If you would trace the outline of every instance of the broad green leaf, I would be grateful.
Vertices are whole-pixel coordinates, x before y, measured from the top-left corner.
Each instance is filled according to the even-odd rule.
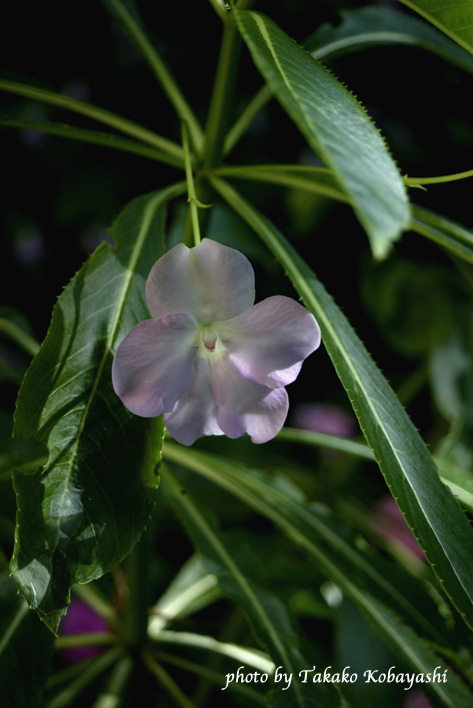
[[[304,47],[318,58],[332,57],[378,46],[397,44],[416,46],[436,54],[467,71],[473,72],[473,58],[455,43],[431,26],[404,12],[387,7],[367,6],[354,11],[341,11],[341,23],[336,27],[324,22],[304,43]]]
[[[41,471],[31,475],[15,473],[14,482],[18,506],[15,546],[11,569],[19,590],[54,632],[69,602],[70,588],[74,583],[86,583],[111,569],[131,551],[145,527],[154,503],[157,483],[156,468],[160,458],[162,427],[160,419],[150,421],[133,416],[126,410],[114,393],[111,382],[112,355],[119,342],[138,321],[149,317],[144,298],[144,283],[150,268],[164,250],[163,232],[167,201],[183,192],[183,184],[136,198],[124,210],[110,230],[117,243],[116,249],[103,243],[77,273],[58,299],[47,336],[26,375],[18,397],[14,429],[15,437],[25,439],[34,435],[49,449],[49,461]]]
[[[166,488],[171,494],[171,501],[192,538],[209,572],[216,574],[223,593],[242,606],[250,619],[256,633],[277,666],[283,666],[284,673],[292,673],[295,679],[300,671],[308,667],[299,652],[296,637],[283,603],[276,597],[256,587],[244,574],[236,563],[230,550],[223,541],[222,534],[215,531],[188,493],[170,471],[166,468],[164,477]],[[288,689],[284,693],[285,705],[327,708],[341,705],[340,696],[333,686],[320,684],[309,686],[309,690],[294,679]]]
[[[467,687],[433,650],[428,648],[424,638],[426,629],[428,639],[443,646],[449,640],[439,627],[436,612],[429,621],[431,600],[421,587],[416,597],[411,597],[411,582],[408,575],[397,579],[392,570],[379,570],[372,556],[363,556],[354,542],[350,540],[345,527],[336,526],[328,513],[304,501],[302,494],[288,492],[290,485],[280,476],[274,477],[259,470],[253,470],[235,462],[165,442],[164,457],[180,464],[214,482],[239,498],[255,510],[272,521],[310,555],[319,569],[353,600],[383,640],[410,671],[416,674],[447,671],[447,682],[440,681],[422,685],[429,693],[434,705],[452,708],[471,708],[473,697]]]
[[[0,575],[0,705],[4,708],[38,708],[42,703],[41,699],[49,672],[54,639],[35,614],[29,610],[26,601],[18,595],[15,585],[8,575],[8,571],[5,567]]]
[[[427,20],[436,26],[468,51],[473,53],[473,3],[469,0],[462,2],[446,2],[443,0],[400,0],[407,6],[417,12]]]
[[[322,331],[322,338],[340,379],[346,390],[368,443],[373,450],[390,490],[444,589],[469,626],[473,628],[473,530],[456,500],[449,490],[440,480],[436,466],[424,443],[388,383],[375,364],[350,324],[312,271],[271,223],[227,184],[214,178],[213,185],[235,210],[251,225],[264,241],[287,273],[306,306],[315,314]]]
[[[358,218],[368,234],[373,253],[378,259],[386,256],[393,240],[398,239],[410,221],[407,197],[402,179],[379,133],[362,107],[353,96],[330,72],[286,35],[281,29],[265,16],[258,13],[234,10],[237,24],[258,68],[283,107],[301,131],[311,146],[328,167],[332,169],[337,180],[350,199]]]

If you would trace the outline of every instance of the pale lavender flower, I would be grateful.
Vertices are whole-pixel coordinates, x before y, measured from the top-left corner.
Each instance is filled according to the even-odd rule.
[[[164,422],[170,434],[182,444],[189,445],[202,435],[224,435],[235,439],[247,432],[255,443],[265,443],[279,432],[287,415],[288,399],[284,386],[295,380],[304,361],[320,344],[320,330],[313,315],[293,299],[282,296],[270,297],[255,305],[254,271],[246,257],[236,250],[204,238],[199,245],[191,249],[180,243],[158,260],[150,272],[146,285],[146,299],[153,319],[141,322],[127,335],[118,348],[113,361],[112,378],[115,390],[129,411],[144,417],[156,417],[164,412]]]

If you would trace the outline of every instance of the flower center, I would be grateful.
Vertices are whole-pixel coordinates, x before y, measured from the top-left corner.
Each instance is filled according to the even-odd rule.
[[[207,325],[201,325],[197,343],[199,356],[206,358],[214,362],[221,359],[225,354],[225,350],[220,337],[216,328],[212,323]]]

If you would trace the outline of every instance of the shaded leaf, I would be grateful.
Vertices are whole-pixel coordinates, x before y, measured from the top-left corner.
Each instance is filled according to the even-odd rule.
[[[264,15],[247,11],[235,11],[238,26],[257,66],[283,107],[301,131],[310,145],[334,174],[351,201],[358,218],[368,234],[374,256],[382,259],[386,256],[393,240],[398,239],[409,222],[408,202],[403,182],[395,164],[390,156],[381,136],[362,107],[348,90],[315,59],[293,41],[276,25]]]
[[[355,52],[371,47],[396,44],[417,46],[433,53],[473,74],[473,58],[455,43],[431,26],[411,15],[388,7],[367,6],[354,11],[341,11],[341,23],[336,27],[324,22],[304,43],[305,48],[319,58],[332,57]]]
[[[213,183],[220,193],[259,234],[284,268],[308,309],[316,316],[322,331],[322,338],[340,379],[346,389],[367,441],[374,452],[391,492],[444,589],[469,626],[473,628],[473,579],[470,571],[473,566],[473,530],[457,501],[440,479],[435,464],[424,443],[386,380],[375,364],[354,330],[313,272],[272,224],[251,205],[240,197],[229,185],[214,179]]]
[[[0,576],[0,705],[4,708],[39,708],[42,704],[42,696],[48,674],[53,644],[53,637],[33,612],[29,611],[25,600],[18,595],[15,585],[6,568]]]
[[[309,554],[319,569],[331,579],[359,608],[382,639],[409,670],[417,674],[447,671],[447,682],[437,681],[425,686],[435,705],[451,708],[469,708],[472,704],[473,696],[459,678],[427,644],[425,638],[442,646],[448,642],[445,630],[440,628],[438,614],[425,590],[415,584],[404,570],[398,577],[392,567],[386,566],[379,559],[361,552],[345,527],[325,509],[305,501],[301,491],[281,475],[273,475],[246,467],[233,461],[165,442],[164,457],[185,466],[221,486],[273,522]]]
[[[333,686],[321,684],[311,685],[301,685],[296,679],[299,672],[306,668],[308,664],[299,653],[297,639],[284,606],[277,596],[259,588],[245,576],[235,561],[234,555],[224,542],[222,533],[214,530],[188,493],[167,468],[165,478],[166,487],[171,493],[171,502],[178,512],[209,572],[216,575],[223,593],[242,606],[249,618],[259,639],[277,666],[284,666],[283,672],[293,674],[293,679],[288,690],[283,692],[284,705],[327,708],[341,705],[340,696]],[[275,705],[279,704],[280,690],[274,695]]]
[[[119,342],[138,321],[149,317],[144,297],[144,283],[150,268],[164,251],[163,232],[167,201],[182,192],[182,184],[135,199],[127,206],[110,230],[118,247],[102,244],[77,273],[58,299],[46,339],[26,374],[17,402],[14,431],[16,438],[38,437],[49,449],[49,460],[43,470],[31,475],[15,473],[14,480],[18,506],[15,546],[11,569],[20,591],[54,632],[69,601],[70,587],[75,583],[86,583],[111,569],[130,552],[144,529],[154,503],[157,483],[156,470],[161,450],[162,424],[160,420],[149,421],[131,415],[115,395],[111,382],[112,355]]]

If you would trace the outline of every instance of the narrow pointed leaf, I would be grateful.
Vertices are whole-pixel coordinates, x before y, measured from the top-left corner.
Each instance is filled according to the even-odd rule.
[[[418,13],[449,36],[468,51],[473,53],[473,3],[469,0],[462,2],[445,2],[445,0],[400,0],[406,5]]]
[[[325,23],[304,42],[304,47],[318,58],[331,57],[351,53],[375,46],[393,45],[407,45],[416,46],[436,54],[469,72],[473,72],[473,58],[456,43],[430,25],[407,13],[388,7],[367,6],[353,11],[341,11],[341,23],[336,26]]]
[[[470,708],[473,701],[473,694],[456,674],[435,651],[429,648],[425,639],[445,645],[449,640],[439,628],[436,607],[430,618],[433,603],[424,590],[419,587],[417,596],[411,593],[412,581],[406,573],[404,583],[400,577],[396,581],[397,586],[389,587],[395,576],[392,569],[384,569],[384,576],[372,556],[364,555],[345,527],[335,523],[328,511],[306,502],[302,492],[280,475],[273,476],[260,470],[250,469],[235,462],[166,442],[164,456],[211,480],[272,521],[313,559],[319,568],[356,604],[379,635],[391,650],[414,675],[430,673],[432,677],[436,668],[437,679],[422,686],[432,699],[432,705],[447,708]]]
[[[339,694],[330,684],[302,685],[296,680],[299,672],[308,667],[297,647],[297,640],[284,604],[275,596],[255,586],[240,569],[223,540],[221,533],[216,533],[187,491],[182,492],[182,486],[170,471],[166,468],[165,481],[166,487],[171,493],[171,502],[178,512],[209,572],[217,576],[222,592],[242,606],[253,625],[255,632],[277,666],[283,666],[285,672],[293,674],[294,679],[283,697],[286,705],[297,707],[329,708],[342,705]]]
[[[428,238],[444,248],[454,255],[470,263],[473,263],[473,232],[461,225],[456,223],[445,217],[437,214],[425,208],[413,204],[412,214],[411,229],[416,232]]]
[[[385,378],[375,364],[354,330],[313,272],[272,224],[251,205],[240,197],[229,185],[214,179],[213,184],[227,201],[258,233],[286,271],[305,304],[316,316],[322,331],[322,338],[340,379],[346,389],[367,441],[374,453],[394,497],[444,589],[469,626],[473,628],[473,530],[453,494],[440,480],[436,466],[423,441]]]
[[[58,299],[47,336],[26,375],[18,397],[13,434],[19,438],[37,437],[49,449],[49,461],[42,470],[34,474],[15,473],[14,482],[18,504],[16,537],[11,569],[19,590],[54,632],[69,602],[70,588],[74,583],[86,583],[111,569],[131,551],[145,527],[154,503],[157,483],[156,469],[161,449],[162,423],[131,416],[113,392],[111,381],[112,354],[123,337],[140,320],[149,317],[144,299],[144,283],[150,268],[164,250],[163,228],[167,201],[182,192],[182,184],[135,199],[127,206],[110,230],[118,247],[102,244],[77,273]]]
[[[373,253],[378,259],[386,256],[393,240],[398,239],[409,222],[408,201],[402,178],[381,136],[362,107],[355,98],[329,71],[285,34],[280,28],[264,15],[248,11],[235,11],[238,26],[258,68],[283,107],[301,131],[310,145],[328,167],[332,169],[338,181],[352,203],[358,218],[368,234]]]
[[[177,157],[153,147],[110,133],[92,130],[58,122],[36,120],[14,117],[0,117],[0,127],[12,127],[30,131],[36,131],[111,148],[128,152],[159,161],[178,167],[182,166],[182,160]]]

